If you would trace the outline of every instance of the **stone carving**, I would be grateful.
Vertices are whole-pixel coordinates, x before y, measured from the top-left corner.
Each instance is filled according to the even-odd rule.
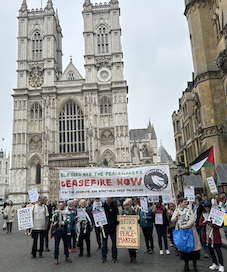
[[[32,137],[30,141],[29,148],[30,151],[33,152],[41,152],[42,150],[42,138],[41,140],[40,136],[36,135]]]
[[[44,63],[39,63],[39,64],[37,63],[33,63],[35,64],[30,64],[29,66],[29,70],[30,76],[35,75],[43,76],[44,70]]]
[[[115,164],[115,157],[112,151],[107,149],[103,154],[101,160],[102,165],[105,161],[105,165],[108,166],[114,166]],[[107,161],[107,165],[106,163]]]
[[[102,132],[101,137],[101,145],[114,145],[114,137],[113,132],[109,130],[106,130]]]
[[[102,58],[96,59],[96,61],[95,65],[97,69],[98,70],[102,68],[103,67],[105,67],[111,70],[112,65],[111,58],[103,57]]]

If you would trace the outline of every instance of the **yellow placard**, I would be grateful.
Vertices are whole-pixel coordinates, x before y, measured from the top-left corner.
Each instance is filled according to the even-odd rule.
[[[227,214],[226,212],[224,219],[224,226],[227,226]]]
[[[140,248],[140,228],[138,222],[138,216],[118,216],[119,226],[118,224],[117,231],[117,248]]]

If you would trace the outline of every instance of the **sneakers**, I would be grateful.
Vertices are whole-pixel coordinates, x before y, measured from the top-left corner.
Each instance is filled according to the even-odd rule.
[[[149,249],[145,250],[147,251],[144,251],[144,253],[149,253]]]
[[[73,251],[70,247],[69,252],[70,253],[74,252]]]
[[[76,252],[76,248],[74,248],[73,247],[72,252]]]
[[[50,252],[50,250],[47,246],[46,248],[46,251],[49,252]]]
[[[70,258],[66,258],[65,261],[69,263],[72,263],[72,260]]]
[[[171,242],[170,247],[173,247],[175,245],[172,243]]]
[[[81,253],[80,252],[79,257],[82,257],[83,255],[83,253]]]
[[[43,258],[43,255],[41,254],[39,254],[39,258]]]
[[[57,259],[54,261],[55,266],[56,265],[60,264],[59,263]]]
[[[154,252],[153,249],[150,249],[148,253],[151,254]]]
[[[211,270],[218,270],[219,268],[219,266],[214,263],[213,264],[213,265],[208,268]]]
[[[224,272],[224,266],[220,265],[219,268],[218,272],[219,271],[220,272]]]
[[[170,252],[167,248],[166,253],[168,255],[170,255]]]
[[[210,257],[209,254],[204,254],[204,258],[209,258]]]
[[[113,258],[112,261],[113,263],[117,263],[117,258]]]
[[[103,259],[102,258],[101,263],[105,263],[107,261]]]
[[[160,255],[163,255],[164,254],[163,250],[160,250]]]

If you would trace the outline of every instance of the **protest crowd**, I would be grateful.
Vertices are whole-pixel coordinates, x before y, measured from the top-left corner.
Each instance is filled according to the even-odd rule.
[[[100,259],[103,264],[107,261],[108,251],[111,255],[113,264],[118,261],[118,227],[124,220],[118,218],[127,218],[131,216],[136,216],[136,225],[141,228],[144,238],[146,247],[144,253],[153,255],[154,251],[153,231],[157,231],[158,242],[159,248],[158,253],[161,255],[171,255],[169,247],[175,247],[175,255],[182,260],[182,271],[189,271],[189,261],[192,261],[194,270],[196,272],[198,271],[197,264],[201,257],[202,253],[207,260],[207,266],[212,270],[224,271],[223,255],[221,250],[222,240],[220,232],[223,227],[223,229],[227,240],[227,201],[225,192],[221,192],[209,200],[204,194],[195,196],[195,201],[189,203],[187,198],[181,197],[176,198],[172,197],[172,203],[164,203],[163,198],[159,197],[152,202],[145,198],[114,198],[76,199],[65,202],[53,203],[48,203],[47,197],[40,195],[37,203],[23,204],[22,208],[31,208],[31,212],[33,219],[33,228],[25,231],[26,235],[31,235],[33,240],[33,244],[31,252],[31,258],[43,258],[43,254],[44,250],[49,251],[49,239],[53,237],[55,241],[54,254],[54,264],[58,265],[60,239],[63,240],[64,252],[66,262],[71,263],[74,258],[73,252],[79,252],[78,257],[86,256],[91,257],[91,247],[96,245],[91,245],[90,236],[93,230],[95,233],[97,244],[97,250],[100,251]],[[3,228],[8,235],[12,234],[12,226],[15,215],[15,210],[12,201],[2,207],[3,224]],[[225,217],[220,226],[214,223],[210,215],[212,207],[226,213]],[[185,230],[189,238],[193,237],[193,243],[190,249],[185,247],[180,240],[177,230],[181,231]],[[139,247],[128,246],[129,256],[129,263],[137,263],[137,251]],[[131,239],[131,244],[136,244],[136,239]],[[99,216],[103,216],[101,221],[97,221]],[[123,243],[124,239],[119,238]],[[144,208],[147,204],[147,210]]]

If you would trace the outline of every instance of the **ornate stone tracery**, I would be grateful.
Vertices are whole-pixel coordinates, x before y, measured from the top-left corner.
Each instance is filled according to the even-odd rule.
[[[30,152],[41,152],[42,150],[42,140],[40,136],[36,135],[34,135],[31,139],[29,144],[29,148]]]
[[[104,57],[100,57],[102,58],[96,59],[95,67],[98,69],[96,70],[98,70],[102,68],[103,67],[105,67],[111,70],[111,68],[113,64],[111,60],[111,58]]]
[[[110,130],[104,130],[101,135],[101,145],[114,145],[114,135],[112,131]]]

